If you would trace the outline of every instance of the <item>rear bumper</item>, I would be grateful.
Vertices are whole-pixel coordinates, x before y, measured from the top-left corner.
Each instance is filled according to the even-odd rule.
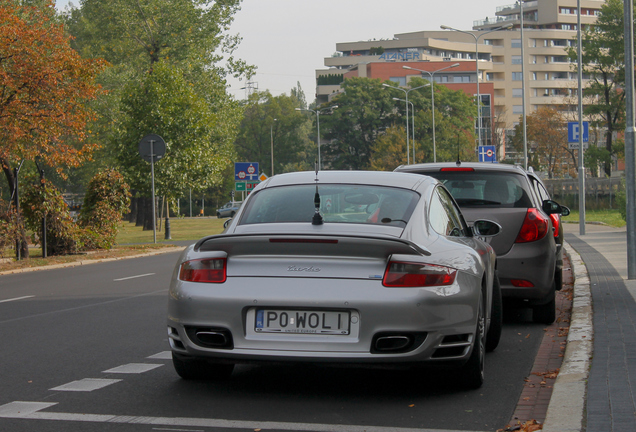
[[[544,304],[550,301],[554,290],[553,282],[557,261],[557,251],[555,241],[547,235],[545,238],[537,242],[530,243],[514,244],[507,254],[497,257],[499,278],[502,291],[502,295],[505,299],[518,301],[530,305],[537,305]],[[534,286],[528,287],[520,287],[513,284],[512,279],[530,282]]]

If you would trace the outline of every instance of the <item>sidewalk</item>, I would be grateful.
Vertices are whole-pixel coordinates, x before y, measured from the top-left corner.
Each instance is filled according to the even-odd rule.
[[[576,277],[571,326],[564,363],[555,385],[543,431],[636,432],[636,332],[636,280],[627,280],[627,259],[626,230],[599,225],[586,224],[585,235],[580,235],[579,224],[566,224],[566,248],[572,259],[572,267]]]

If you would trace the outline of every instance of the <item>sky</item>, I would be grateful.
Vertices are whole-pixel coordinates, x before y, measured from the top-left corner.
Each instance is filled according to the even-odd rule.
[[[273,95],[288,94],[299,82],[308,102],[313,101],[315,90],[315,69],[326,69],[323,59],[336,53],[336,43],[386,39],[392,39],[394,34],[428,30],[438,30],[441,24],[464,30],[471,30],[473,21],[495,16],[496,7],[513,4],[513,0],[303,0],[243,0],[241,9],[236,15],[229,34],[239,34],[243,39],[234,55],[257,67],[257,73],[251,80],[260,91],[269,90]],[[238,99],[244,99],[246,95],[246,82],[230,78],[228,92]],[[69,0],[57,0],[58,9],[63,10]],[[77,7],[79,0],[71,0]]]

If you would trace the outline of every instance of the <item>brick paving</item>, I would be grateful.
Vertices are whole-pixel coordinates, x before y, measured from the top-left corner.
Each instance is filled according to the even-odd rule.
[[[564,256],[563,289],[557,292],[556,300],[557,318],[553,324],[545,327],[545,333],[537,354],[531,373],[527,378],[515,411],[509,423],[511,431],[514,426],[523,425],[529,422],[535,421],[541,424],[545,421],[548,407],[552,394],[554,383],[562,363],[568,335],[574,281],[570,263],[568,258]]]

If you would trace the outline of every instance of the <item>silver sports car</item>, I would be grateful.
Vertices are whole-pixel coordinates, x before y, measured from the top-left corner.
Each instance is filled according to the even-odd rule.
[[[325,171],[283,174],[267,179],[252,192],[223,234],[203,238],[185,250],[176,265],[169,290],[168,331],[174,367],[182,379],[227,379],[237,363],[307,362],[338,365],[417,367],[443,365],[458,368],[465,386],[474,389],[483,383],[485,352],[496,348],[501,334],[501,294],[495,269],[497,256],[487,242],[501,229],[494,221],[478,220],[470,230],[454,200],[440,182],[426,175],[386,172]]]

